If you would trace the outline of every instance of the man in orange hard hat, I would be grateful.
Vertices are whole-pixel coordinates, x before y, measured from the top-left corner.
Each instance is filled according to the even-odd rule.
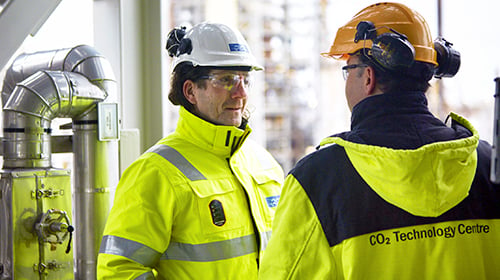
[[[491,146],[480,139],[472,124],[458,114],[450,113],[450,126],[437,119],[428,109],[425,93],[432,77],[453,77],[458,70],[461,56],[443,39],[432,41],[428,26],[423,17],[413,10],[399,3],[380,3],[366,7],[340,28],[327,55],[345,60],[347,65],[343,67],[347,103],[352,112],[350,131],[336,134],[323,140],[319,149],[302,159],[287,176],[273,226],[273,235],[266,250],[259,275],[259,279],[419,279],[497,279],[500,273],[500,186],[489,181]]]

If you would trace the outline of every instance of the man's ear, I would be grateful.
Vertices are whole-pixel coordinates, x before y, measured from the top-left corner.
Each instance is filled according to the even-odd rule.
[[[364,76],[364,88],[365,94],[366,96],[370,96],[376,94],[377,94],[376,85],[375,72],[373,68],[369,66],[370,67],[366,67],[366,70]]]
[[[186,80],[183,85],[183,93],[186,99],[192,104],[196,104],[196,97],[194,93],[195,89],[196,86],[194,82],[190,80]]]

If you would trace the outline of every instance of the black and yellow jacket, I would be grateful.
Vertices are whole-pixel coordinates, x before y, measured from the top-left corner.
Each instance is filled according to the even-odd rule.
[[[440,279],[498,279],[500,271],[500,186],[492,184],[489,179],[491,154],[491,147],[479,138],[477,132],[467,120],[452,113],[450,128],[428,112],[426,96],[420,92],[388,93],[367,98],[354,107],[351,123],[351,131],[335,135],[322,141],[320,149],[302,159],[286,178],[273,227],[273,234],[264,256],[259,279]]]
[[[114,203],[108,218],[98,258],[97,274],[99,279],[257,279],[259,257],[265,249],[271,233],[271,226],[283,181],[283,170],[268,152],[247,137],[251,128],[240,129],[232,126],[217,126],[202,120],[181,107],[179,120],[175,132],[161,140],[138,159],[124,173],[117,188]]]

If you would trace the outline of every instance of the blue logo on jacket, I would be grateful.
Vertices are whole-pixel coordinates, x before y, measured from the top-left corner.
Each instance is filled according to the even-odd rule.
[[[269,207],[272,208],[277,206],[279,201],[280,197],[279,195],[275,196],[266,197],[266,201]]]

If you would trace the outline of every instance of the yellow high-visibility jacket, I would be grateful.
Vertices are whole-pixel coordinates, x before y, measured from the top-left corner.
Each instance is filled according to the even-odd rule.
[[[175,132],[164,138],[146,152],[125,171],[116,190],[115,199],[106,224],[98,258],[97,279],[256,279],[260,256],[266,247],[271,234],[271,225],[279,198],[284,175],[281,167],[268,152],[247,137],[251,131],[247,124],[244,130],[231,126],[219,126],[206,122],[181,107],[179,120]]]
[[[348,279],[421,280],[500,279],[500,186],[489,182],[491,146],[480,140],[477,131],[464,119],[452,113],[453,128],[447,128],[422,107],[423,102],[407,111],[422,113],[394,117],[400,110],[392,107],[381,110],[384,106],[372,106],[355,120],[354,133],[346,133],[327,138],[322,143],[323,147],[302,159],[286,178],[273,225],[273,235],[264,254],[258,278],[263,280],[306,279]],[[386,138],[388,142],[406,145],[412,140],[421,141],[408,125],[401,135],[390,133],[395,124],[410,123],[431,133],[452,134],[455,128],[471,136],[448,141],[433,142],[413,149],[396,149],[352,142],[346,139],[374,141],[374,138]],[[386,123],[367,121],[370,117],[384,115],[386,109],[394,115]],[[367,125],[356,126],[358,121]],[[395,107],[405,101],[398,100]],[[374,99],[366,102],[378,102]]]

